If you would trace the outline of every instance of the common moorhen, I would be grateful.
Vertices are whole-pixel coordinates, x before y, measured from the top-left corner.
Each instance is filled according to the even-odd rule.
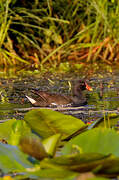
[[[85,81],[81,80],[79,80],[75,85],[72,90],[72,94],[74,95],[70,96],[67,96],[59,94],[53,94],[43,91],[32,90],[33,93],[37,95],[38,95],[38,96],[37,100],[30,98],[32,97],[26,96],[31,103],[32,104],[35,106],[45,107],[60,106],[79,106],[87,104],[86,98],[83,96],[82,91],[86,90],[86,89],[90,91],[92,91],[92,89]]]

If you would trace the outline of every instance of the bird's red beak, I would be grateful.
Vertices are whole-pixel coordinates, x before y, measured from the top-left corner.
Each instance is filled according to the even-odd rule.
[[[93,91],[92,87],[90,86],[86,83],[86,89],[90,91]]]

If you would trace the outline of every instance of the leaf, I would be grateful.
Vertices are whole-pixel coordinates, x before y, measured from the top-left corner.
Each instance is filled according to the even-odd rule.
[[[63,42],[62,38],[59,34],[55,33],[51,36],[53,41],[57,44],[62,44]]]
[[[79,70],[85,65],[83,64],[74,64],[74,67],[78,70]]]
[[[42,142],[44,146],[46,151],[50,156],[54,156],[54,153],[55,155],[57,145],[61,137],[61,134],[58,134],[51,136],[48,138],[43,140],[45,141]]]
[[[52,179],[56,180],[60,179],[65,180],[74,180],[74,178],[79,174],[76,172],[71,171],[61,168],[46,168],[33,171],[32,168],[28,170],[26,174],[26,175],[30,177],[34,177],[34,179],[45,180],[54,180]]]
[[[69,72],[71,69],[69,62],[63,62],[65,63],[60,63],[59,68],[60,71],[63,72]]]
[[[105,155],[112,154],[119,157],[119,135],[116,131],[112,129],[96,128],[94,129],[92,129],[85,132],[70,140],[64,147],[62,151],[63,154],[68,154],[72,152],[75,147],[76,149],[82,153],[100,153]]]
[[[3,172],[6,173],[13,171],[16,172],[16,171],[19,172],[25,172],[26,170],[26,168],[32,168],[33,166],[28,160],[28,156],[21,152],[16,146],[12,146],[7,144],[0,144],[0,170],[1,168]]]
[[[78,168],[76,167],[80,168],[81,172],[84,171],[88,170],[89,171],[96,167],[96,161],[98,166],[99,162],[97,161],[103,161],[107,158],[111,156],[108,156],[96,153],[85,153],[81,154],[79,153],[75,154],[77,153],[69,155],[64,155],[50,159],[46,159],[41,162],[41,167],[44,168],[50,167],[48,168],[55,167],[53,168],[60,166],[63,168],[69,169],[70,170],[72,169],[73,170]],[[90,164],[91,166],[88,165]]]
[[[85,127],[85,125],[81,120],[69,115],[65,115],[55,111],[47,109],[35,109],[37,110],[32,110],[27,113],[26,114],[24,118],[24,119],[36,133],[38,133],[41,137],[46,138],[47,138],[52,135],[59,133],[64,136],[62,137],[64,138],[78,130],[83,127]]]
[[[19,141],[19,138],[24,135],[26,134],[30,134],[31,133],[31,129],[30,128],[26,123],[26,122],[22,120],[10,119],[10,120],[0,123],[0,140],[4,139],[7,140],[8,143],[12,145],[17,145]]]
[[[104,155],[97,153],[85,153],[81,154],[77,153],[78,154],[66,155],[65,155],[53,158],[54,159],[45,159],[39,164],[41,165],[40,167],[44,169],[51,168],[57,169],[61,168],[65,170],[73,171],[81,173],[88,172],[92,172],[99,175],[104,175],[108,177],[117,177],[115,176],[119,175],[119,158],[116,157],[112,155]]]
[[[10,136],[12,129],[13,122],[14,124],[16,121],[16,119],[12,119],[7,121],[6,121],[2,123],[0,123],[0,139],[4,139],[8,140]]]
[[[21,120],[16,120],[12,125],[10,137],[8,143],[12,145],[18,145],[21,137],[25,135],[26,133],[27,135],[32,133],[30,128],[29,127],[26,123],[25,121]]]
[[[42,143],[41,142],[39,137],[34,135],[35,136],[31,135],[33,136],[26,136],[21,138],[20,143],[20,149],[25,153],[26,153],[31,156],[37,158],[35,159],[41,160],[46,157],[48,156]]]

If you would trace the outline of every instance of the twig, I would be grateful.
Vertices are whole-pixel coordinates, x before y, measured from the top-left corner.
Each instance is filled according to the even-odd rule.
[[[82,106],[78,107],[59,107],[53,108],[47,107],[43,108],[45,107],[36,107],[22,108],[16,108],[13,110],[20,111],[28,111],[34,109],[50,109],[56,111],[56,110],[59,111],[74,110],[81,110],[82,109],[86,110],[95,109],[93,107],[89,107]]]

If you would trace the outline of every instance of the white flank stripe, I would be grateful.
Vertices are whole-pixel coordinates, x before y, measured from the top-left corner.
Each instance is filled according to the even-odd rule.
[[[26,95],[25,95],[32,104],[35,104],[37,102],[35,100]]]

